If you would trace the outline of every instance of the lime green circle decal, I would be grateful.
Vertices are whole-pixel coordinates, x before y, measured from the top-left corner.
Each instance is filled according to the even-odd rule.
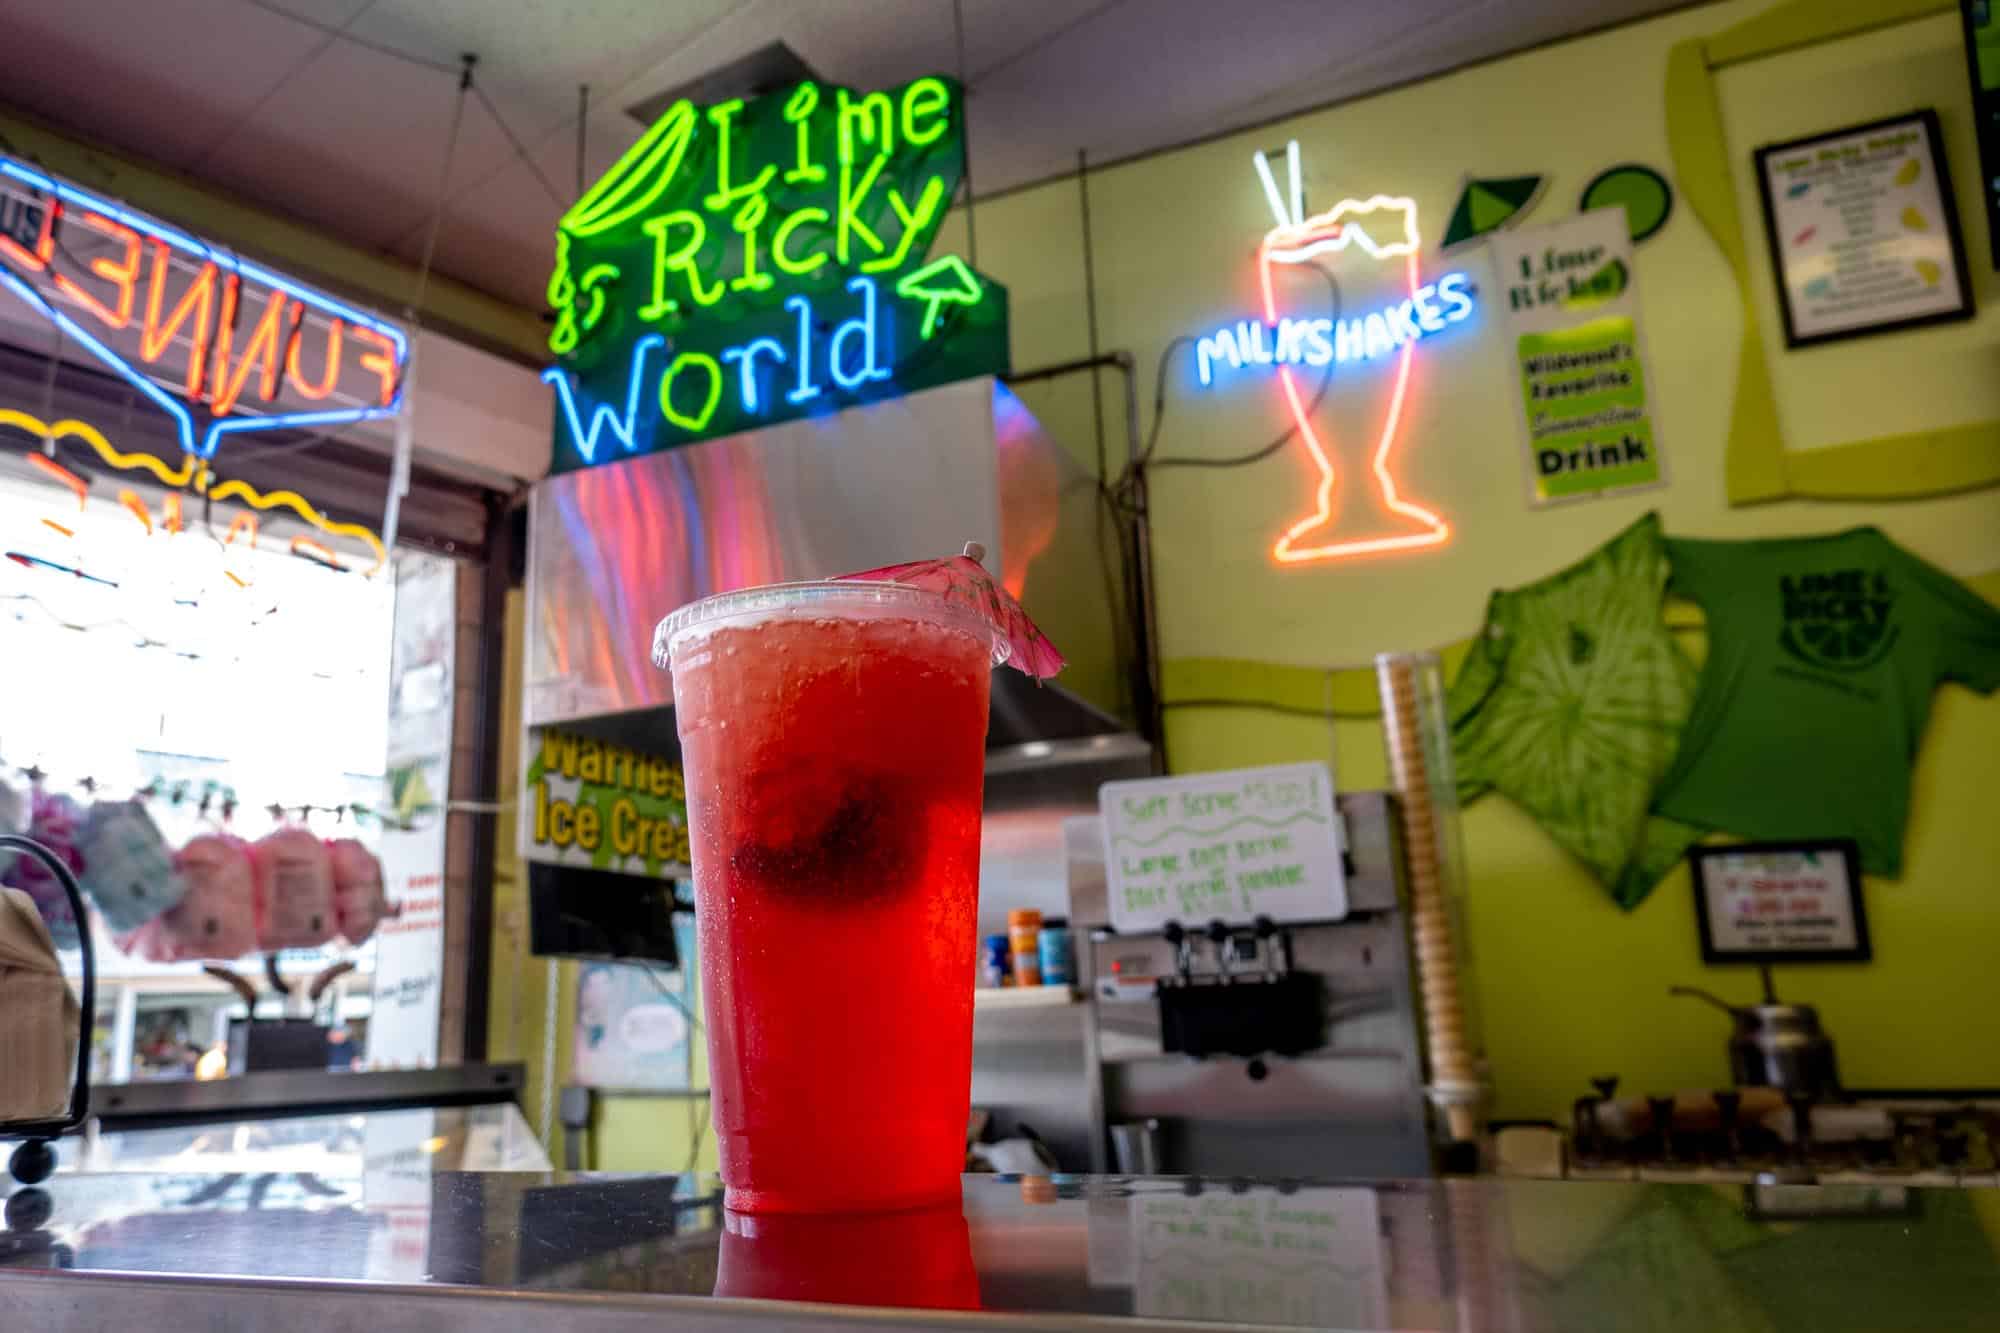
[[[1650,168],[1634,164],[1612,167],[1600,174],[1585,187],[1578,206],[1583,211],[1619,204],[1625,205],[1631,237],[1634,243],[1644,241],[1664,226],[1672,211],[1673,193],[1665,177]]]

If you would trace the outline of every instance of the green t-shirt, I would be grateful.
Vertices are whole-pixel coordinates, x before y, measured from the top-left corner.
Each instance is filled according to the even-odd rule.
[[[2000,611],[1948,575],[1901,549],[1871,526],[1818,537],[1749,541],[1668,540],[1672,592],[1700,603],[1707,618],[1710,651],[1679,749],[1653,800],[1656,813],[1752,839],[1856,838],[1868,872],[1897,876],[1909,797],[1909,774],[1937,682],[1951,679],[1986,694],[2000,686]]]
[[[1658,516],[1649,513],[1580,562],[1533,584],[1492,594],[1484,627],[1453,681],[1448,698],[1458,793],[1467,802],[1489,789],[1501,791],[1529,812],[1547,833],[1593,872],[1623,908],[1635,907],[1700,836],[1700,830],[1646,813],[1656,782],[1670,762],[1694,692],[1695,668],[1672,640],[1660,614],[1668,567]]]

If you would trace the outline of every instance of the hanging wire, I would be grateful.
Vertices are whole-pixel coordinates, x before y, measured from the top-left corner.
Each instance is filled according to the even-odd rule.
[[[576,195],[579,200],[586,190],[587,163],[587,144],[590,89],[587,83],[578,86],[578,110],[576,118],[576,144],[575,149]]]
[[[269,0],[245,0],[251,7],[318,31],[337,41],[341,41],[424,68],[448,74],[457,72],[457,65],[439,60],[357,35],[350,30],[361,14],[356,14],[340,25],[326,23]]]
[[[467,97],[474,89],[474,70],[478,59],[476,54],[468,53],[463,56],[456,97],[439,174],[437,191],[412,297],[406,312],[414,331],[420,327],[420,315],[434,259],[438,239],[449,202],[448,188],[462,126]]]
[[[512,147],[513,151],[553,201],[561,208],[565,202],[523,143],[501,115],[496,105],[480,86],[473,84],[472,91]]]
[[[969,129],[969,109],[971,86],[968,76],[962,0],[953,0],[953,20],[958,78],[961,88],[961,134],[968,260],[975,270],[978,263],[971,144]]]
[[[377,0],[365,1],[338,26],[322,25],[292,14],[287,15],[322,32],[322,39],[303,54],[248,108],[244,111],[214,140],[184,165],[186,171],[195,172],[208,163],[226,146],[302,73],[336,42],[349,35],[347,30],[360,21],[376,4]]]

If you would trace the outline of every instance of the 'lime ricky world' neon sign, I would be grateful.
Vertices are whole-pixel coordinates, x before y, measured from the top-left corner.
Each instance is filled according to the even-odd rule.
[[[567,471],[1007,369],[1007,293],[956,256],[928,254],[964,170],[963,105],[956,83],[928,76],[895,89],[864,94],[811,81],[752,101],[733,100],[702,108],[680,100],[561,218],[547,296],[555,316],[548,345],[557,362],[543,373],[557,395],[553,472]]]

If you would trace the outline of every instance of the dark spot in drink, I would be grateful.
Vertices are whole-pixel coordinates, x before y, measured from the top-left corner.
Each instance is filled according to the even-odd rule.
[[[907,886],[924,852],[922,803],[880,779],[864,778],[846,784],[839,797],[819,818],[794,810],[786,822],[795,835],[781,842],[745,839],[731,853],[731,869],[769,893],[824,899],[848,906],[883,900]]]

